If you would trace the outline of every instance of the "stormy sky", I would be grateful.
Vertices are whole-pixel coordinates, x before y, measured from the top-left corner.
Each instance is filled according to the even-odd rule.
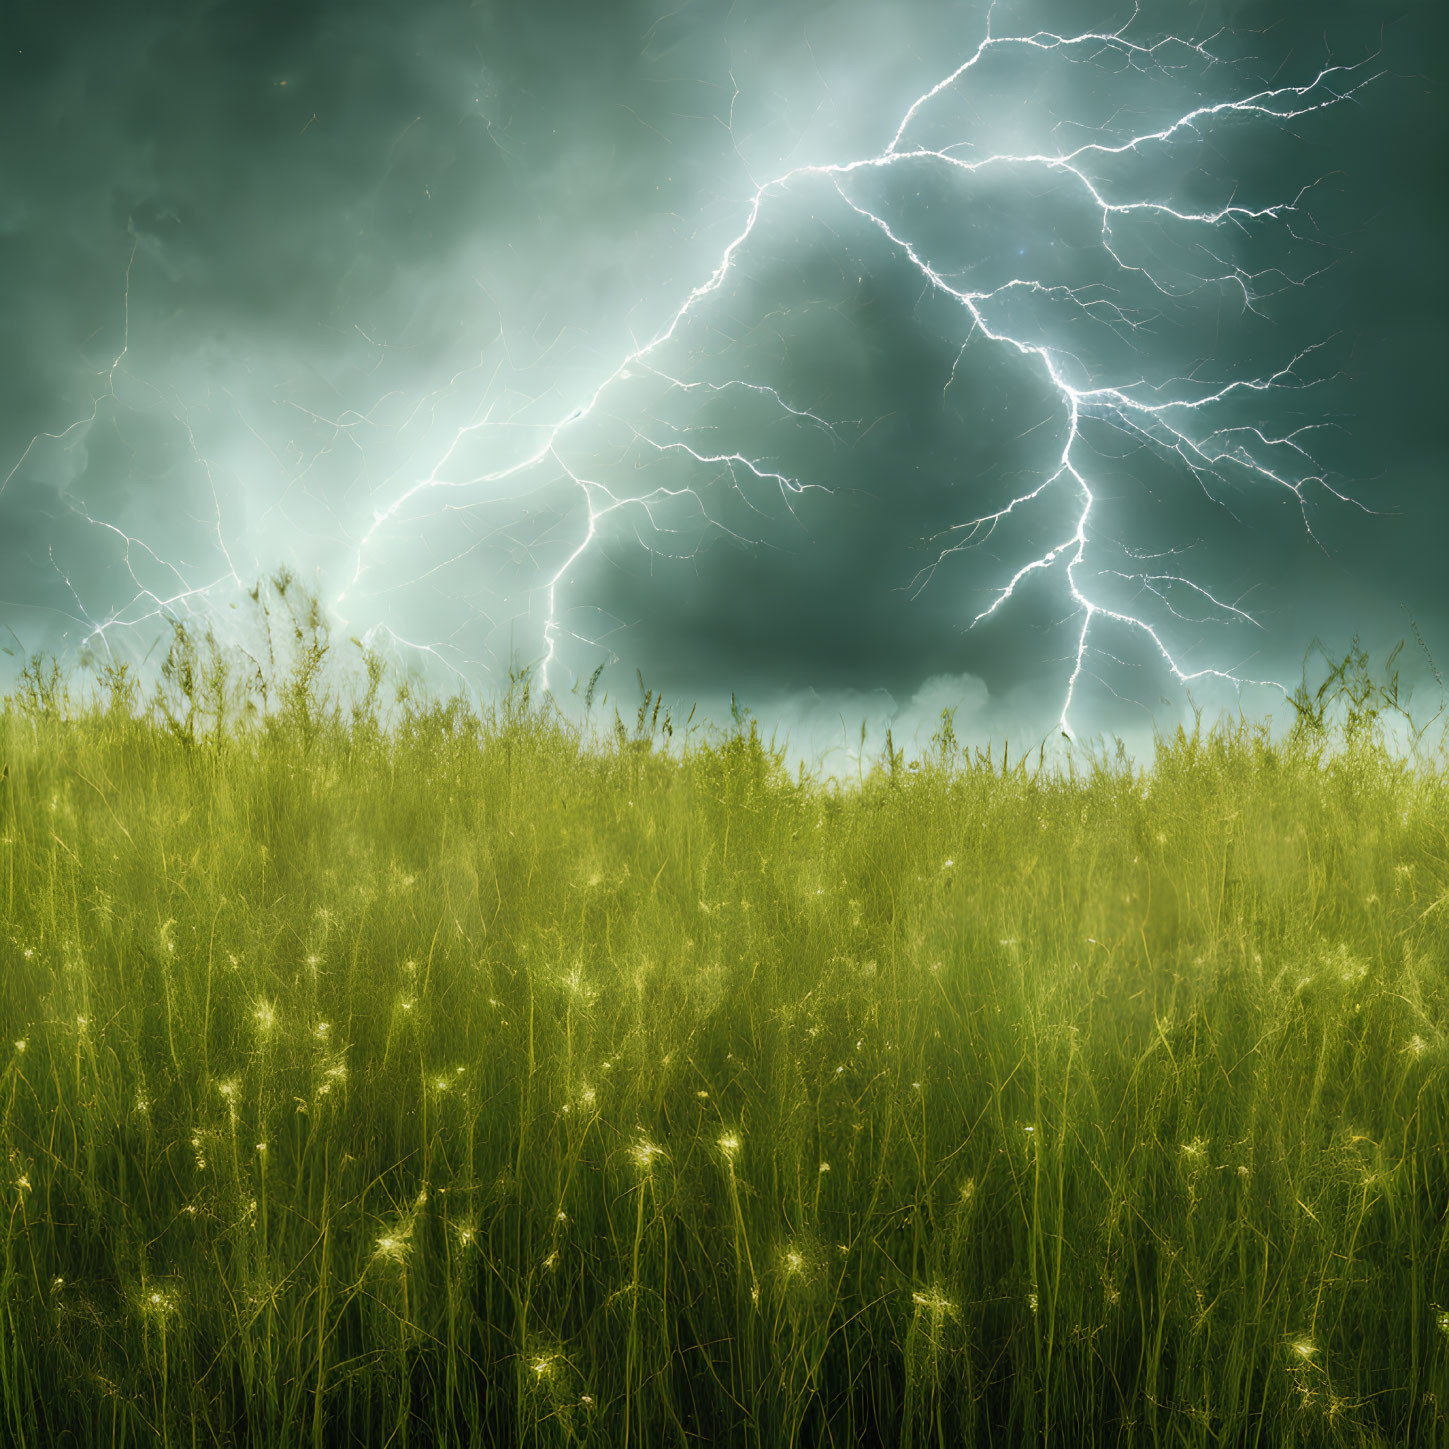
[[[446,688],[484,689],[529,663],[561,698],[604,662],[601,687],[628,709],[643,680],[699,719],[727,717],[731,691],[806,758],[858,741],[861,719],[922,743],[949,706],[963,740],[1122,736],[1138,745],[1201,708],[1279,717],[1314,636],[1342,652],[1355,631],[1379,658],[1405,636],[1404,675],[1438,693],[1427,650],[1449,669],[1443,381],[1447,24],[1442,5],[1271,0],[1144,1],[982,1],[672,0],[394,0],[7,6],[0,27],[0,607],[6,671],[40,648],[74,659],[145,658],[169,614],[232,622],[246,587],[285,565],[315,587],[337,625]]]

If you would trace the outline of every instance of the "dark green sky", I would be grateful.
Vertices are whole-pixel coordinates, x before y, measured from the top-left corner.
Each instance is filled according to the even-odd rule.
[[[1044,35],[1117,30],[1131,5],[1001,3],[991,33],[1040,39],[996,48],[919,112],[902,143],[966,161],[1121,145],[1198,109],[1353,66],[1301,97],[1302,116],[1220,113],[1120,156],[1090,152],[1079,168],[1107,203],[1159,202],[1186,214],[1299,202],[1294,211],[1209,225],[1144,211],[1117,213],[1104,248],[1101,211],[1080,177],[1038,161],[963,171],[933,157],[832,178],[805,174],[769,191],[725,278],[624,376],[620,365],[663,330],[748,223],[756,186],[796,169],[879,157],[912,102],[968,58],[985,35],[982,3],[391,3],[284,4],[7,6],[0,26],[0,609],[9,647],[146,651],[160,605],[224,617],[238,587],[285,563],[314,580],[348,632],[413,640],[475,684],[554,645],[549,682],[561,692],[605,658],[614,696],[629,700],[636,668],[668,695],[716,712],[732,690],[812,750],[894,716],[898,739],[957,703],[959,734],[1029,743],[1056,732],[1083,616],[1068,584],[1083,486],[1064,476],[967,549],[963,525],[1033,491],[1056,471],[1071,431],[1070,392],[1084,399],[1071,457],[1093,499],[1075,584],[1097,606],[1150,624],[1179,666],[1293,683],[1313,636],[1341,649],[1356,629],[1381,656],[1414,618],[1449,668],[1443,379],[1446,19],[1435,4],[1145,3],[1118,43],[1052,47]],[[1069,722],[1134,738],[1182,718],[1188,699],[1143,630],[1094,615]],[[1312,347],[1274,389],[1239,388],[1209,408],[1145,411],[1269,376]],[[1022,567],[1065,545],[987,619],[967,629]],[[985,332],[914,261],[950,286],[980,296]],[[1257,471],[1232,461],[1195,475],[1183,459],[1242,452]],[[1192,692],[1211,714],[1237,697],[1204,679]],[[1287,710],[1272,690],[1247,689],[1248,713]],[[1430,668],[1411,641],[1406,674]]]

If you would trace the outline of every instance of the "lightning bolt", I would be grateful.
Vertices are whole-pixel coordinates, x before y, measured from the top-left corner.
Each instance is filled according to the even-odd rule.
[[[990,345],[1029,368],[1054,404],[1060,441],[1048,466],[1000,506],[964,515],[928,543],[935,555],[906,586],[915,597],[958,555],[1031,518],[1049,542],[1008,564],[962,627],[973,631],[1009,607],[1029,582],[1058,576],[1077,642],[1065,664],[1058,727],[1069,738],[1080,685],[1098,657],[1116,661],[1105,632],[1113,628],[1144,641],[1181,686],[1205,678],[1285,689],[1230,667],[1189,667],[1170,639],[1170,621],[1262,623],[1209,584],[1109,537],[1097,525],[1103,439],[1169,464],[1171,476],[1228,512],[1227,491],[1244,488],[1285,497],[1318,547],[1310,509],[1314,490],[1370,513],[1371,509],[1329,483],[1311,450],[1312,425],[1278,431],[1265,421],[1241,421],[1241,407],[1265,410],[1277,395],[1305,392],[1325,380],[1314,372],[1326,340],[1299,349],[1274,368],[1211,383],[1147,366],[1156,327],[1196,297],[1231,295],[1259,319],[1273,295],[1309,284],[1323,269],[1256,268],[1230,257],[1233,248],[1275,228],[1312,247],[1306,200],[1316,182],[1268,204],[1187,205],[1137,174],[1239,122],[1282,128],[1352,100],[1381,75],[1372,63],[1327,64],[1294,84],[1257,85],[1213,48],[1220,37],[1133,39],[1138,10],[1116,30],[996,34],[993,2],[974,50],[906,106],[878,151],[839,162],[802,164],[756,185],[714,265],[650,334],[604,366],[551,422],[536,423],[485,380],[476,406],[419,477],[379,489],[363,527],[354,530],[332,609],[343,618],[405,519],[468,514],[562,485],[576,493],[583,527],[542,575],[541,682],[547,688],[564,639],[602,650],[603,642],[566,626],[563,596],[570,572],[624,519],[647,552],[685,558],[698,550],[701,527],[756,546],[771,540],[742,533],[710,510],[714,487],[769,521],[761,503],[769,493],[798,521],[795,504],[806,493],[832,494],[829,478],[796,477],[771,457],[743,447],[702,447],[691,441],[690,402],[729,396],[839,446],[861,441],[847,420],[828,418],[758,378],[693,379],[667,356],[726,290],[772,207],[813,187],[834,200],[835,222],[876,238],[901,269],[958,320],[960,351],[941,392],[949,395],[968,347]],[[1191,70],[1233,94],[1180,107],[1146,126],[1128,108],[1058,148],[985,151],[968,137],[936,142],[991,61],[1009,56],[1034,64],[1043,58],[1173,84]],[[956,266],[936,255],[908,204],[890,197],[891,187],[934,187],[941,196],[988,184],[1049,191],[1090,217],[1103,276],[1082,284],[1031,272],[972,285],[981,257]],[[239,578],[213,482],[216,542],[226,567],[207,584],[192,588],[174,564],[177,590],[161,594],[135,581],[146,610],[126,616],[128,625],[195,603]],[[1082,356],[1082,341],[1103,334],[1119,342],[1141,372]],[[635,492],[617,474],[647,462],[677,470],[665,484]],[[470,369],[417,403],[408,421],[477,386]],[[94,420],[96,409],[61,432],[38,435],[0,485],[2,492],[41,440],[64,440]],[[467,557],[476,540],[442,556],[406,583],[416,584]],[[322,422],[349,442],[368,420],[355,412]],[[126,340],[108,372],[103,396],[112,398],[129,342],[129,301]],[[463,459],[479,445],[497,461],[472,469]],[[127,560],[146,545],[103,522],[122,540]],[[520,429],[534,440],[517,456],[505,457]],[[416,645],[442,659],[452,644]],[[122,615],[90,623],[102,636]],[[686,541],[680,554],[667,554],[670,534]]]

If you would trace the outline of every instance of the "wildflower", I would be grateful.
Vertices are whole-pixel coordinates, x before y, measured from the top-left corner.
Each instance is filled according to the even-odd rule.
[[[948,1317],[954,1317],[956,1313],[956,1305],[937,1288],[933,1287],[925,1291],[915,1291],[912,1296],[913,1302],[918,1310],[927,1311],[935,1321]]]
[[[1028,1296],[1027,1300],[1029,1309],[1034,1317],[1038,1312],[1039,1304],[1038,1294],[1032,1291]]]
[[[1311,1360],[1317,1351],[1316,1345],[1310,1340],[1306,1338],[1302,1338],[1293,1342],[1290,1346],[1293,1353],[1299,1358],[1305,1361]]]
[[[317,1025],[314,1033],[319,1040],[326,1040],[330,1031],[330,1023],[321,1020]]]
[[[28,1044],[27,1040],[23,1039],[19,1039],[14,1042],[14,1047],[17,1053],[23,1053],[27,1050]]]
[[[142,1293],[141,1310],[150,1315],[163,1318],[173,1314],[179,1306],[177,1295],[169,1290],[152,1289]]]
[[[820,1174],[825,1174],[831,1172],[831,1164],[827,1161],[823,1161],[819,1163],[818,1172]]]
[[[737,1134],[730,1132],[721,1136],[718,1140],[718,1146],[728,1161],[732,1162],[741,1149],[741,1140]]]
[[[651,1170],[654,1157],[661,1155],[662,1150],[642,1137],[630,1150],[630,1156],[639,1171],[647,1173]]]

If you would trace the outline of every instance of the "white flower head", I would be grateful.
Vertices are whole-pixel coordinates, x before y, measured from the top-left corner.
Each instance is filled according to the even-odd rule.
[[[646,1174],[650,1172],[655,1158],[663,1155],[662,1149],[642,1137],[629,1150],[631,1159],[638,1170]]]

